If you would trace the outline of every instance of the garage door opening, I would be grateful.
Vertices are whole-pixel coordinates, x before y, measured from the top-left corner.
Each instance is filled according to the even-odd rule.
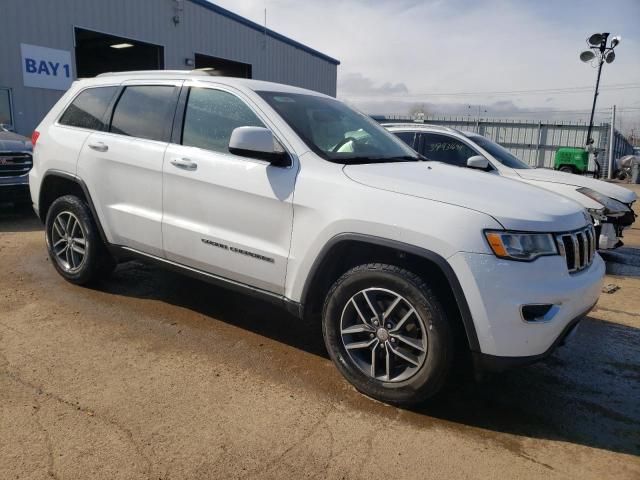
[[[195,68],[209,72],[209,74],[219,76],[224,76],[246,78],[252,78],[252,68],[251,64],[243,63],[200,54],[195,54]]]
[[[136,70],[155,70],[164,68],[164,50],[162,46],[155,45],[126,38],[83,29],[75,28],[75,41],[76,71],[78,78],[93,77],[101,73]]]
[[[13,116],[12,111],[11,92],[8,88],[4,88],[0,87],[0,131],[4,130],[2,129],[3,125],[6,128],[13,128]]]

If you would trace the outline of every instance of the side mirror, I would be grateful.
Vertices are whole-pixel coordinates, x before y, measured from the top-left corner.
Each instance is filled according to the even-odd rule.
[[[469,157],[467,161],[467,167],[477,169],[485,170],[489,167],[489,163],[487,159],[480,155],[474,155],[476,156]]]
[[[230,153],[241,156],[265,160],[276,166],[286,166],[290,165],[290,158],[286,151],[282,148],[269,129],[262,127],[243,126],[235,128],[232,132],[229,142],[228,148]]]

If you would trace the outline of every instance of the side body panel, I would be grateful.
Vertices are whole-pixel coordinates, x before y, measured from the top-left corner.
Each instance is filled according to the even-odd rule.
[[[156,256],[165,257],[162,242],[162,168],[165,150],[167,149],[170,130],[169,124],[166,130],[166,140],[150,140],[109,132],[93,132],[83,146],[77,169],[78,176],[83,179],[91,193],[95,207],[109,242],[113,244],[134,248]],[[126,81],[122,86],[170,86],[179,87],[183,81],[141,81]],[[175,100],[177,102],[177,90]]]
[[[81,88],[80,82],[76,82],[65,94],[35,129],[41,134],[33,150],[33,167],[29,174],[29,185],[32,201],[37,211],[39,202],[41,182],[48,170],[60,170],[75,175],[77,170],[77,163],[81,147],[92,132],[89,130],[64,126],[57,123],[57,119]]]
[[[480,253],[491,253],[481,231],[487,228],[502,229],[498,222],[483,213],[436,201],[407,196],[388,191],[376,189],[350,180],[342,171],[343,166],[319,159],[315,154],[310,152],[301,158],[301,169],[297,180],[294,204],[294,224],[285,295],[292,300],[301,301],[305,282],[315,260],[326,243],[339,234],[352,232],[393,240],[428,250],[445,259],[459,251],[472,251]]]
[[[174,135],[183,125],[177,124],[174,128],[173,142],[168,147],[164,160],[163,195],[164,215],[162,225],[164,244],[167,259],[216,275],[278,294],[283,294],[291,239],[294,188],[299,165],[295,154],[291,154],[292,165],[285,167],[274,166],[265,161],[202,148],[180,145],[180,135]],[[214,90],[230,94],[243,103],[268,127],[289,151],[293,151],[269,116],[264,114],[249,97],[234,89],[218,87]],[[186,82],[185,88],[192,86],[204,87],[197,82]],[[175,120],[178,124],[181,116],[179,112]],[[188,162],[191,168],[184,168],[184,162]]]
[[[104,132],[93,132],[83,147],[78,165],[78,174],[85,182],[92,196],[97,213],[105,228],[105,232],[110,243],[136,248],[155,255],[163,256],[161,223],[162,215],[162,162],[167,143],[133,138]],[[109,151],[103,152],[95,151],[88,145],[101,145],[107,146]]]
[[[171,144],[166,151],[164,166],[164,216],[162,224],[165,251],[168,259],[221,276],[274,292],[282,293],[288,258],[293,217],[292,200],[296,169],[275,167],[264,161],[209,151],[197,148]],[[196,171],[189,171],[173,166],[172,159],[186,159],[198,165]]]

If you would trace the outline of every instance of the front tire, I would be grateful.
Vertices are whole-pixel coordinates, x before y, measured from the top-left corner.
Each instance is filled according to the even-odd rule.
[[[575,173],[575,171],[573,167],[564,165],[566,166],[559,167],[559,171],[567,173]]]
[[[85,285],[107,277],[113,270],[116,264],[101,239],[96,225],[89,208],[85,202],[73,195],[66,195],[55,200],[47,212],[45,224],[46,240],[48,252],[54,266],[60,275],[68,281],[75,284]]]
[[[328,353],[338,369],[355,388],[366,395],[382,401],[398,405],[410,405],[419,403],[436,394],[442,386],[448,374],[453,358],[453,339],[451,327],[442,307],[433,290],[420,277],[402,268],[384,264],[368,264],[353,268],[338,279],[328,293],[323,310],[323,334]]]

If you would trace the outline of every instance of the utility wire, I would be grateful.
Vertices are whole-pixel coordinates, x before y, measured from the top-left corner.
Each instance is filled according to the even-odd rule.
[[[441,92],[421,93],[399,93],[389,94],[379,93],[367,95],[339,95],[344,98],[394,98],[423,97],[440,96],[467,96],[490,95],[503,95],[554,94],[559,95],[580,93],[593,92],[593,86],[585,86],[581,87],[559,88],[523,90],[501,91],[463,92],[453,92],[445,93]],[[604,87],[600,87],[600,90],[614,91],[640,88],[640,83],[632,83],[628,84],[615,84]]]

